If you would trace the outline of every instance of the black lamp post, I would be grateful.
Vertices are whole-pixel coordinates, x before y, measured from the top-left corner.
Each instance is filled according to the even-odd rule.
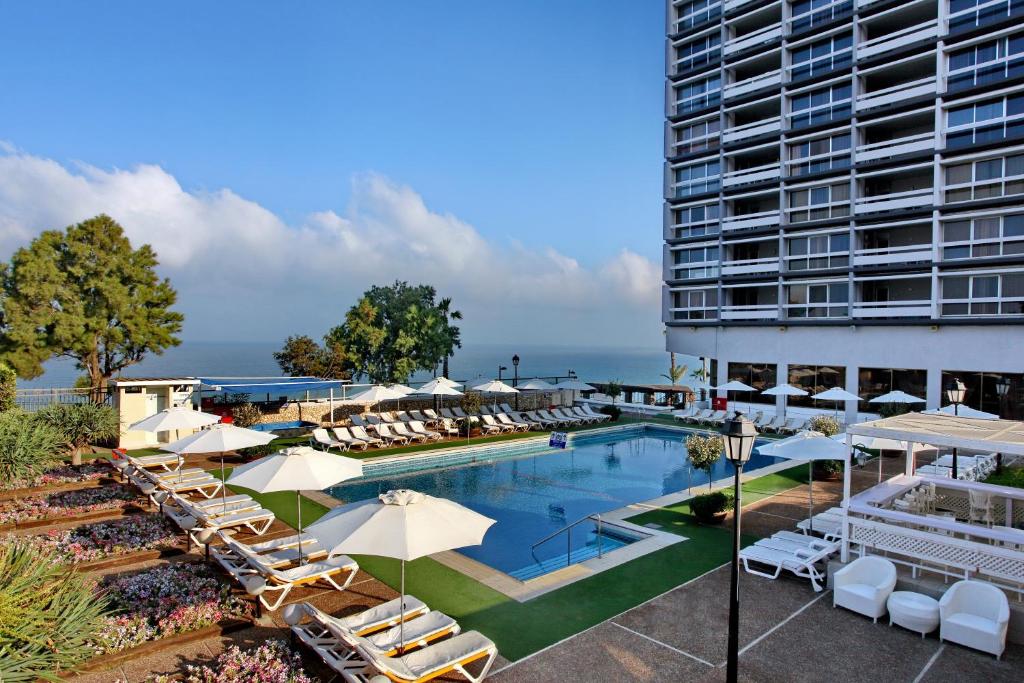
[[[996,383],[996,390],[999,400],[999,413],[1001,418],[1003,415],[1004,407],[1008,399],[1009,391],[1011,384],[1010,380],[1005,377],[1001,377]],[[996,459],[996,473],[1002,473],[1002,454],[998,452]]]
[[[967,391],[964,383],[958,378],[953,378],[948,384],[945,390],[947,401],[954,406],[954,415],[958,415],[958,408],[963,402]],[[958,451],[955,447],[952,454],[952,479],[958,479],[958,465],[957,461]]]
[[[754,424],[742,414],[738,414],[726,422],[721,432],[724,440],[725,456],[735,467],[734,491],[733,544],[730,590],[730,603],[728,637],[727,683],[737,682],[738,666],[739,596],[738,580],[740,539],[741,495],[740,483],[743,465],[750,459],[758,433]]]
[[[514,372],[513,386],[514,388],[518,386],[518,369],[520,362],[520,358],[517,353],[512,356],[512,361]],[[518,393],[516,393],[514,398],[515,408],[518,412],[519,408]]]

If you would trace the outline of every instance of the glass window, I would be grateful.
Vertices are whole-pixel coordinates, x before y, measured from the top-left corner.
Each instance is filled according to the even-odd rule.
[[[739,381],[755,388],[757,392],[730,392],[731,398],[745,403],[750,402],[766,404],[775,404],[775,396],[765,396],[759,392],[777,385],[776,366],[767,364],[738,362],[730,362],[727,369],[729,381]]]
[[[942,290],[944,299],[964,299],[968,298],[969,284],[970,277],[949,277],[942,280]]]
[[[860,368],[858,374],[858,392],[862,399],[869,400],[895,390],[901,390],[913,396],[924,398],[926,394],[927,374],[925,370],[913,369],[871,368]]]
[[[998,284],[999,280],[998,276],[979,276],[972,279],[972,298],[990,298],[998,296]]]
[[[970,239],[971,221],[955,221],[943,224],[943,233],[944,241],[949,242],[966,241]]]
[[[960,164],[947,167],[946,172],[946,183],[951,185],[971,182],[972,178],[972,164],[967,163],[965,164]]]
[[[1002,158],[977,162],[975,165],[975,181],[991,180],[1002,177]]]

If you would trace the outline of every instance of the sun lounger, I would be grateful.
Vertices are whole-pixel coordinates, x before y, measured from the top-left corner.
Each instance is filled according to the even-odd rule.
[[[554,408],[549,411],[550,412],[557,417],[561,417],[568,421],[572,425],[576,426],[584,424],[588,424],[594,419],[589,417],[585,418],[577,416],[572,413],[567,409],[563,408]]]
[[[801,578],[809,579],[815,592],[820,592],[826,580],[826,570],[818,565],[823,563],[835,551],[806,549],[791,551],[781,550],[756,544],[740,550],[739,558],[747,572],[775,580],[783,570],[788,571]],[[757,568],[758,564],[770,568],[766,570]]]
[[[412,410],[407,412],[411,418],[411,421],[418,421],[426,426],[430,426],[436,423],[438,419],[429,417],[422,411]]]
[[[490,416],[492,415],[492,411],[490,407],[486,405],[480,405],[479,412],[481,416],[485,415]]]
[[[346,444],[347,449],[358,448],[365,451],[369,446],[369,442],[352,435],[346,427],[335,427],[333,430],[334,436],[340,441]]]
[[[441,408],[440,411],[441,416],[461,423],[465,419],[454,414],[453,410],[449,408]]]
[[[444,436],[451,437],[457,437],[460,432],[458,425],[453,419],[446,418],[442,418],[438,428]]]
[[[797,528],[806,533],[813,533],[822,535],[827,540],[838,540],[842,535],[843,513],[841,508],[835,507],[824,512],[816,514],[812,518],[802,520],[797,523]]]
[[[576,407],[569,406],[562,409],[563,414],[581,419],[585,421],[585,423],[594,424],[604,421],[601,418],[583,413]]]
[[[543,428],[543,423],[538,419],[531,419],[526,413],[518,412],[509,413],[509,417],[516,421],[523,422],[529,425],[530,430],[535,430]]]
[[[198,493],[206,498],[211,498],[219,492],[223,484],[220,480],[207,473],[203,476],[192,476],[182,477],[180,480],[176,477],[166,480],[162,478],[153,476],[151,472],[143,470],[125,474],[155,505],[158,501],[154,495],[159,491],[170,493]]]
[[[794,434],[807,426],[806,418],[795,417],[787,419],[784,425],[778,430],[781,432]]]
[[[723,410],[713,411],[711,415],[701,419],[700,424],[709,425],[722,425],[726,418],[727,413]]]
[[[356,414],[353,414],[349,416],[350,425],[352,426],[365,428],[369,426],[369,424],[364,417]]]
[[[576,415],[580,417],[587,417],[592,418],[595,423],[599,423],[611,420],[611,416],[602,413],[594,414],[590,414],[580,406],[574,406],[571,410]]]
[[[764,431],[770,426],[776,417],[763,411],[755,422],[755,427],[760,430]]]
[[[543,418],[550,421],[556,426],[568,426],[574,423],[573,422],[553,414],[553,413],[546,410],[536,410],[537,414]]]
[[[407,622],[426,614],[430,611],[423,602],[414,596],[405,595],[404,608],[401,604],[401,598],[396,598],[359,613],[344,617],[331,617],[332,621],[340,626],[357,635],[363,636],[391,628],[398,625],[403,619]]]
[[[763,426],[763,430],[769,432],[778,432],[786,425],[786,418],[780,415],[777,415],[769,422]]]
[[[529,431],[530,427],[530,424],[524,421],[512,419],[508,414],[502,413],[498,413],[494,416],[498,423],[512,427],[513,431]]]
[[[229,575],[238,580],[257,573],[245,560],[251,555],[258,555],[266,565],[277,568],[291,565],[299,560],[300,537],[296,535],[249,544],[243,543],[222,532],[217,532],[222,543],[209,545],[210,554]],[[319,544],[316,538],[308,534],[301,534],[302,553],[303,559],[318,559],[326,556],[326,552]]]
[[[333,439],[325,428],[317,428],[312,431],[311,445],[319,446],[322,450],[327,451],[333,448],[344,451],[348,450],[348,444],[339,440]]]
[[[611,416],[603,413],[594,411],[589,404],[585,404],[580,407],[583,412],[593,417],[596,417],[602,419],[611,419]]]
[[[499,424],[491,415],[481,414],[481,429],[487,434],[509,432],[514,431],[514,427],[509,425]]]
[[[427,435],[414,432],[407,428],[407,424],[403,422],[397,422],[389,426],[394,432],[394,433],[401,437],[403,437],[410,441],[421,442],[426,442],[428,439]]]
[[[499,408],[506,414],[511,414],[517,412],[507,403],[499,404]]]
[[[333,556],[284,569],[277,569],[262,555],[250,553],[235,542],[228,541],[228,545],[243,558],[253,573],[263,578],[266,583],[258,598],[269,611],[275,611],[284,601],[293,588],[315,584],[322,581],[341,591],[345,590],[354,578],[358,570],[358,563],[344,555]],[[279,593],[276,600],[271,601],[266,598],[268,593]],[[338,584],[339,575],[344,575],[343,581]]]
[[[375,437],[367,433],[366,429],[362,426],[351,426],[350,431],[354,437],[371,445],[376,446],[382,446],[386,443],[383,439]]]
[[[427,418],[423,421],[429,426],[433,425],[435,426],[441,424],[442,417],[436,412],[432,409],[424,409],[420,412]]]
[[[365,662],[365,666],[359,669],[347,669],[340,672],[343,679],[352,683],[365,683],[379,673],[397,683],[425,682],[452,673],[460,674],[472,683],[478,683],[486,677],[497,656],[497,649],[494,643],[478,632],[469,631],[401,656],[383,657],[364,647],[357,645],[355,650]],[[477,662],[483,662],[480,672],[474,675],[465,667]]]
[[[754,544],[777,550],[793,552],[800,550],[816,552],[821,551],[828,551],[832,554],[839,551],[839,544],[815,537],[788,531],[775,532],[770,538],[757,540]]]
[[[408,423],[416,419],[407,411],[398,411],[394,413],[397,423]]]
[[[466,414],[460,407],[454,407],[452,411],[455,417],[463,420],[467,420],[471,423],[477,422],[479,417]]]
[[[398,444],[403,445],[408,443],[408,438],[404,436],[392,433],[388,424],[380,423],[372,426],[380,438],[390,445],[391,444]]]
[[[199,506],[176,494],[171,494],[161,507],[164,514],[188,535],[190,540],[198,545],[202,544],[195,534],[202,529],[220,530],[244,527],[257,535],[262,535],[268,530],[275,519],[274,513],[266,509],[251,499],[247,501],[231,502],[223,501],[218,504]]]
[[[378,414],[371,413],[367,413],[364,417],[368,427],[374,427],[380,424],[387,422]]]
[[[536,411],[528,411],[524,413],[526,418],[534,423],[539,425],[543,428],[552,428],[557,427],[559,423],[552,419],[540,417]]]
[[[443,438],[442,434],[427,429],[421,421],[413,421],[409,423],[409,427],[412,433],[426,438],[430,440],[439,440]]]
[[[709,409],[701,409],[689,418],[683,418],[683,421],[692,424],[702,424],[704,420],[711,417],[716,411]]]
[[[159,453],[145,456],[127,456],[126,459],[128,463],[138,469],[160,468],[169,471],[178,470],[184,459],[173,453]]]

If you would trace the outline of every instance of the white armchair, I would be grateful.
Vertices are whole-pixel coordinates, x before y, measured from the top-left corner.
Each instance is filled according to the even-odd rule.
[[[1005,648],[1009,617],[1008,599],[1003,591],[993,585],[977,581],[965,580],[954,584],[948,589],[939,602],[940,616],[940,641],[947,640],[992,654],[999,658]]]
[[[886,602],[895,587],[897,577],[895,564],[883,558],[874,556],[865,556],[855,560],[835,573],[833,577],[833,606],[845,608],[872,618],[876,623],[878,618],[886,613]]]

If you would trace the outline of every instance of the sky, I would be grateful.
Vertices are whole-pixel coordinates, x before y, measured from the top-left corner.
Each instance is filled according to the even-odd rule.
[[[61,228],[104,211],[121,223],[134,244],[151,243],[161,259],[160,271],[178,290],[186,340],[278,340],[296,332],[321,337],[367,287],[399,279],[433,284],[464,313],[463,336],[468,343],[508,342],[662,347],[660,289],[664,4],[655,0],[408,1],[96,3],[39,1],[0,4],[0,261],[45,229]]]

